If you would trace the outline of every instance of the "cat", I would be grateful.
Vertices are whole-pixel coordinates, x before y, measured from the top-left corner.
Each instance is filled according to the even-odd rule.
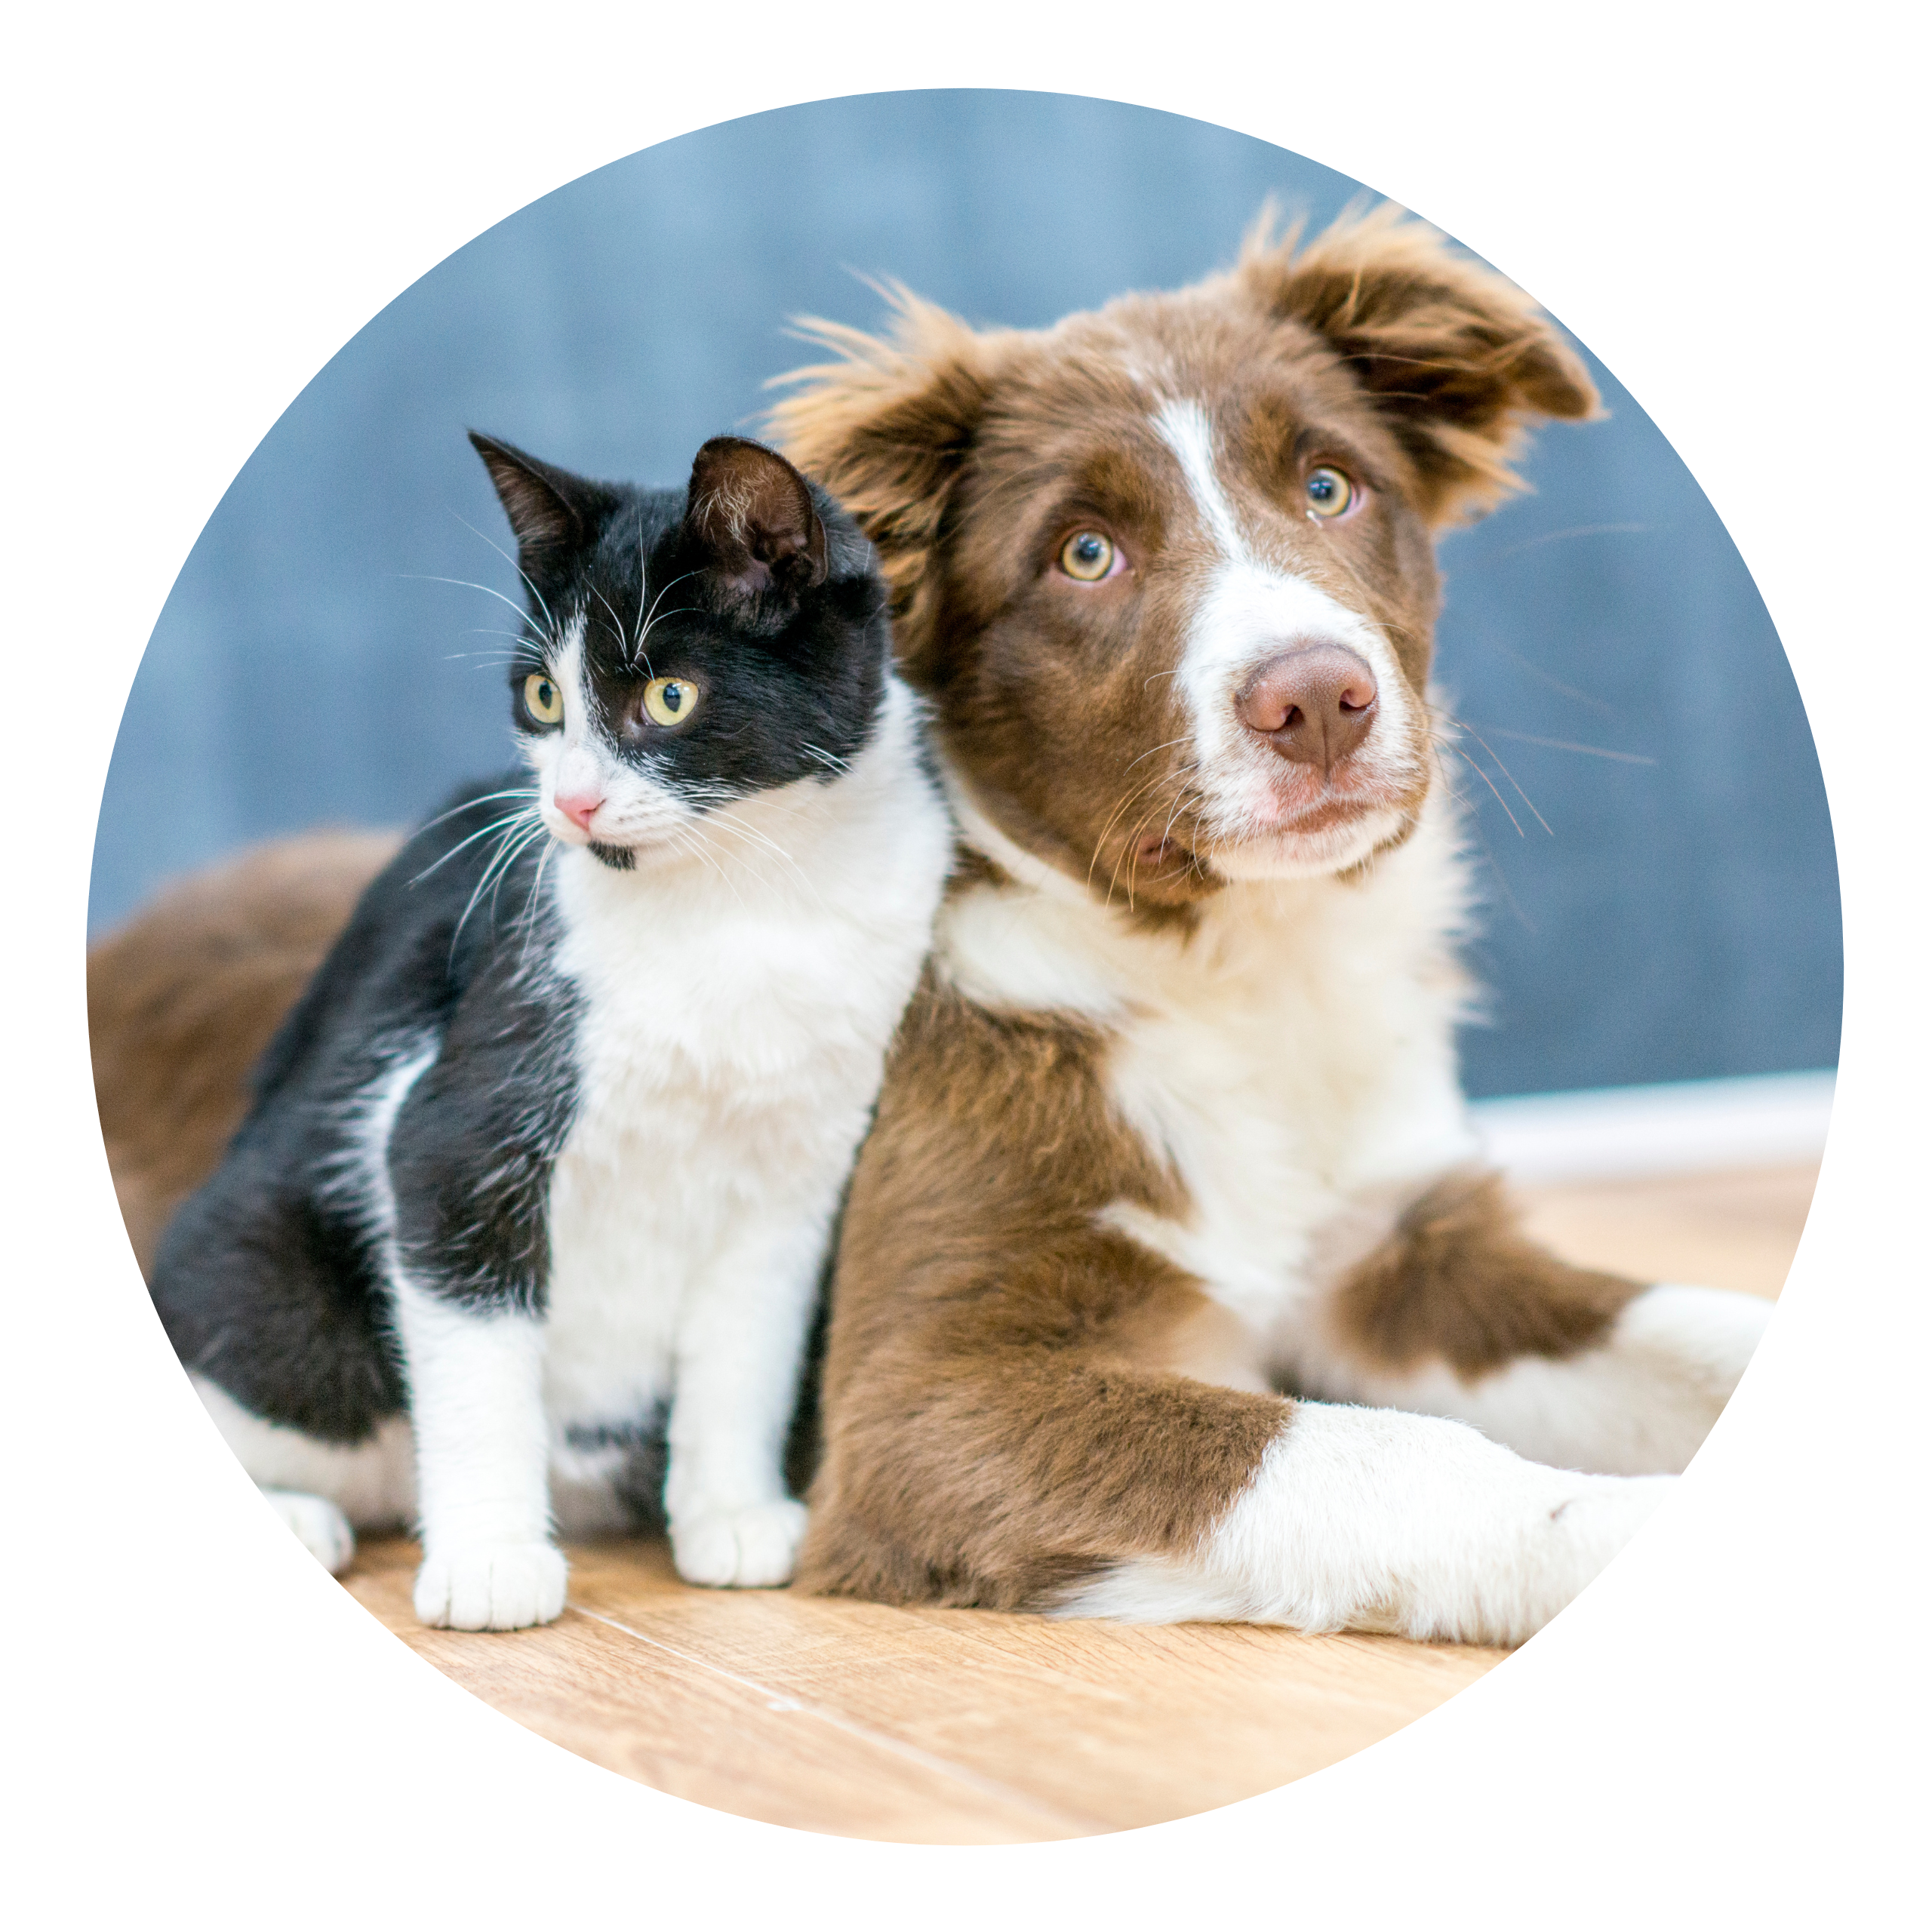
[[[513,720],[528,771],[462,790],[380,873],[257,1067],[254,1103],[216,1174],[183,1204],[161,1241],[151,1287],[162,1321],[221,1432],[285,1521],[332,1571],[346,1566],[356,1531],[420,1523],[424,1550],[414,1603],[426,1624],[499,1630],[550,1621],[564,1607],[567,1564],[553,1537],[667,1522],[678,1572],[704,1585],[774,1586],[789,1579],[805,1514],[786,1491],[781,1460],[831,1227],[881,1081],[885,1049],[918,977],[952,847],[915,700],[892,669],[887,596],[869,543],[829,497],[773,451],[729,436],[700,448],[684,492],[595,483],[472,432],[514,533],[530,611],[510,666]]]

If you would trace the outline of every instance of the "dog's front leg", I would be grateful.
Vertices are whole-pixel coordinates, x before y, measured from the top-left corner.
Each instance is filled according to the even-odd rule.
[[[1496,1176],[1458,1174],[1435,1184],[1401,1215],[1389,1240],[1335,1284],[1297,1343],[1288,1368],[1295,1386],[1309,1393],[1465,1419],[1527,1457],[1567,1468],[1626,1475],[1681,1471],[1735,1388],[1773,1311],[1761,1297],[1706,1287],[1641,1284],[1565,1263],[1523,1236]]]
[[[1245,1488],[1195,1549],[1168,1557],[1131,1558],[1094,1579],[1057,1607],[1060,1615],[1112,1615],[1142,1621],[1222,1619],[1282,1623],[1310,1632],[1358,1628],[1420,1638],[1515,1644],[1534,1632],[1589,1583],[1668,1493],[1673,1478],[1594,1477],[1531,1463],[1460,1423],[1395,1411],[1295,1403]]]

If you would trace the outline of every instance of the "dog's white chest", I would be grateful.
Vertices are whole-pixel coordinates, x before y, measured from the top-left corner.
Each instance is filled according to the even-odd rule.
[[[986,890],[961,895],[941,928],[949,968],[966,992],[989,1003],[1073,1011],[1091,1019],[1110,1037],[1107,1083],[1118,1114],[1180,1183],[1186,1206],[1170,1215],[1121,1199],[1102,1210],[1102,1221],[1189,1272],[1247,1326],[1260,1362],[1293,1346],[1294,1328],[1315,1290],[1378,1241],[1418,1181],[1472,1157],[1476,1149],[1456,1077],[1452,1031],[1463,986],[1441,937],[1443,866],[1454,863],[1427,826],[1408,850],[1390,856],[1369,892],[1330,881],[1235,887],[1214,900],[1191,935],[1147,933],[1063,894]]]

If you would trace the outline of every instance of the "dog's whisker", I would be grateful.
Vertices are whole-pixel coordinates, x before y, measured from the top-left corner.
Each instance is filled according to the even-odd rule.
[[[1497,764],[1530,811],[1548,835],[1555,836],[1552,829],[1500,758],[1474,728],[1460,719],[1453,721],[1462,729],[1467,731]]]

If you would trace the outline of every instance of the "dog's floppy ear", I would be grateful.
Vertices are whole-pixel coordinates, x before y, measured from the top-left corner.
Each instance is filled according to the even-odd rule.
[[[835,352],[837,360],[800,369],[778,380],[793,391],[772,408],[768,421],[775,441],[852,515],[876,547],[891,593],[900,656],[915,678],[931,644],[937,586],[928,565],[954,483],[971,446],[990,388],[992,340],[895,284],[887,289],[896,313],[890,334],[876,337],[846,325],[806,317],[796,323],[801,334]]]
[[[1581,419],[1596,411],[1598,398],[1580,358],[1527,295],[1501,276],[1454,249],[1438,232],[1386,203],[1371,211],[1346,214],[1307,246],[1297,248],[1297,232],[1277,235],[1272,211],[1266,211],[1245,242],[1236,274],[1250,292],[1275,312],[1315,330],[1344,360],[1400,437],[1417,469],[1424,515],[1435,525],[1480,516],[1522,484],[1510,467],[1521,449],[1529,415]]]

